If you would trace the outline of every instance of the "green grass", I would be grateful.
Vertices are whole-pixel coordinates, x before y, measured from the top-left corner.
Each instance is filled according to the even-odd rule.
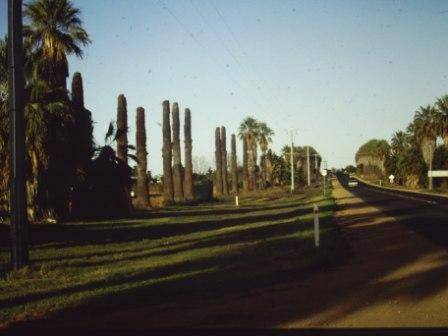
[[[229,202],[208,205],[173,207],[163,210],[137,214],[133,219],[58,225],[35,225],[32,230],[31,265],[19,272],[9,272],[0,283],[0,325],[6,326],[12,322],[35,319],[69,309],[85,309],[99,303],[109,305],[135,305],[141,297],[150,297],[151,303],[162,306],[186,295],[192,300],[225,291],[236,292],[289,280],[306,269],[324,267],[332,264],[342,257],[345,246],[343,238],[331,220],[335,206],[333,197],[322,198],[320,189],[292,196],[282,192],[256,197],[241,198],[239,209]],[[321,249],[314,248],[312,206],[316,202],[321,209]],[[8,257],[3,248],[2,259],[4,265]]]

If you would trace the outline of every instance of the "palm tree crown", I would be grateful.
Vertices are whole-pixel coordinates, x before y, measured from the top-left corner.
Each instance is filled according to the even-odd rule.
[[[82,26],[82,22],[79,16],[80,10],[74,7],[69,0],[34,0],[25,5],[25,16],[30,20],[30,25],[24,26],[24,34],[26,38],[26,45],[41,59],[44,74],[50,82],[57,86],[61,86],[65,85],[65,80],[68,75],[68,68],[67,55],[74,54],[79,57],[84,56],[80,45],[87,46],[91,41],[87,33]]]

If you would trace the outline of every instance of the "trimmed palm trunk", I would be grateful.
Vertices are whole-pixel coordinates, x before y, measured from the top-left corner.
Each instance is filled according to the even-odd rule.
[[[248,193],[249,189],[249,181],[248,162],[248,142],[247,135],[246,133],[243,137],[243,191]]]
[[[93,125],[91,117],[91,112],[84,108],[84,103],[83,82],[81,73],[77,72],[73,74],[72,85],[72,100],[71,102],[75,125],[75,132],[74,136],[75,146],[75,158],[77,167],[85,170],[90,163],[91,160],[94,153],[93,134]]]
[[[222,196],[223,192],[222,177],[222,159],[221,142],[220,129],[218,126],[215,131],[215,159],[216,163],[215,176],[215,196],[220,197],[218,196]]]
[[[147,208],[149,205],[149,190],[148,186],[147,163],[146,135],[145,122],[145,111],[142,107],[138,107],[136,113],[136,153],[138,162],[137,171],[136,198],[136,203],[138,207],[143,208]]]
[[[232,186],[231,190],[233,195],[237,195],[238,193],[238,183],[237,164],[236,143],[236,138],[235,134],[231,134],[231,172]]]
[[[184,201],[183,183],[182,172],[181,156],[180,141],[180,131],[179,110],[178,103],[173,103],[172,116],[173,145],[173,180],[174,198],[175,202],[179,203]]]
[[[117,158],[121,160],[127,164],[128,162],[128,140],[127,135],[128,131],[127,108],[127,102],[125,97],[122,93],[118,96],[117,115],[117,122],[116,120],[117,128]]]
[[[162,151],[163,161],[163,189],[164,199],[165,203],[169,204],[174,202],[174,195],[172,173],[172,149],[171,136],[170,113],[170,105],[168,100],[163,101],[163,147]]]
[[[227,196],[229,195],[228,181],[227,162],[227,157],[226,136],[226,129],[223,125],[221,128],[221,149],[222,169],[222,178],[223,190],[223,194]]]
[[[192,168],[192,148],[191,125],[191,113],[189,109],[185,109],[184,130],[184,144],[185,160],[184,183],[184,195],[186,201],[193,201],[194,199]]]

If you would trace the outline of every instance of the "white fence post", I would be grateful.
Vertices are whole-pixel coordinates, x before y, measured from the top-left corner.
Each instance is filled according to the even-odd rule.
[[[320,243],[319,221],[319,209],[317,205],[315,203],[313,207],[314,219],[314,237],[315,247],[319,247]]]
[[[239,197],[237,196],[235,196],[235,205],[238,206],[239,206]]]

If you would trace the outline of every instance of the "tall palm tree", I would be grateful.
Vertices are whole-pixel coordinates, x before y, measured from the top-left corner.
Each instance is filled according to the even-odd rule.
[[[411,131],[415,142],[419,145],[422,151],[425,162],[429,165],[431,157],[434,152],[436,144],[436,140],[438,135],[437,124],[438,119],[439,121],[439,114],[436,108],[430,105],[425,106],[427,107],[420,107],[416,112],[413,121],[407,130]]]
[[[274,135],[274,131],[263,122],[258,123],[258,140],[260,148],[262,152],[261,177],[261,184],[264,189],[265,183],[268,180],[270,184],[272,179],[267,177],[271,175],[269,171],[270,165],[269,161],[269,157],[267,156],[267,152],[269,148],[269,145],[272,141],[272,136]]]
[[[439,112],[438,117],[437,123],[438,125],[438,132],[439,134],[442,138],[444,142],[445,147],[448,148],[448,95],[445,95],[439,98],[438,98],[436,102],[436,106]]]
[[[256,171],[257,153],[257,147],[259,135],[259,124],[257,120],[252,117],[246,117],[242,122],[239,127],[239,137],[245,141],[245,150],[246,160],[242,164],[247,166],[242,168],[246,168],[248,176],[248,190],[254,190],[256,185],[256,179],[255,175]]]
[[[61,87],[66,88],[66,79],[69,73],[67,56],[73,54],[82,58],[83,55],[82,46],[87,46],[91,41],[87,33],[83,27],[79,9],[74,7],[72,3],[68,0],[34,0],[25,5],[24,15],[29,19],[30,24],[24,26],[25,43],[39,56],[40,61],[38,67],[43,78],[47,80],[51,87]]]
[[[440,114],[434,106],[428,105],[425,107],[421,107],[416,111],[413,122],[409,125],[408,130],[412,133],[414,142],[420,147],[423,155],[423,158],[429,170],[432,169],[433,156],[435,151],[438,132],[437,122],[440,118]],[[432,179],[430,176],[429,181],[429,188],[432,189]]]

